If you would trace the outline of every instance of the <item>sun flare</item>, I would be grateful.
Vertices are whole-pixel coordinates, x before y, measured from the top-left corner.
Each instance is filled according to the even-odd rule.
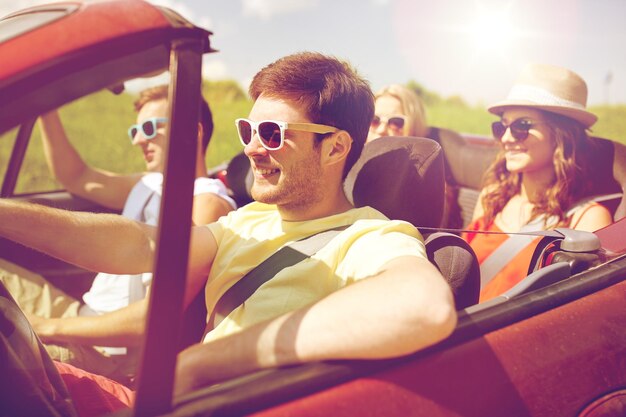
[[[467,28],[468,34],[475,52],[482,54],[494,51],[504,50],[509,44],[515,40],[517,31],[509,16],[508,9],[496,9],[492,6],[488,8],[478,3],[474,18]]]

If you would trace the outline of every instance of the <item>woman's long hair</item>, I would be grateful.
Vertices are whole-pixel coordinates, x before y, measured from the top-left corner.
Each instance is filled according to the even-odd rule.
[[[593,144],[584,127],[579,123],[566,117],[542,111],[549,126],[556,145],[553,158],[553,164],[555,175],[554,180],[540,196],[540,200],[536,202],[531,215],[531,221],[544,215],[545,226],[555,227],[568,226],[571,219],[567,212],[570,207],[588,193],[591,182],[585,177],[588,173],[589,161],[586,156],[593,152]],[[515,174],[508,171],[506,167],[505,153],[503,148],[498,154],[495,161],[486,172],[483,180],[485,192],[482,202],[485,225],[491,224],[498,213],[500,213],[511,198],[521,191],[522,173]],[[557,218],[556,224],[547,225],[547,219]]]

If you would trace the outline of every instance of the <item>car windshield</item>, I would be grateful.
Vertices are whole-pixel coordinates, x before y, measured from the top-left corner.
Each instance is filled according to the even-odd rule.
[[[76,9],[77,5],[59,5],[43,10],[37,10],[36,12],[22,13],[0,21],[0,42],[7,41],[13,37],[21,35],[40,26],[47,24],[66,16]],[[1,17],[6,13],[0,13]]]

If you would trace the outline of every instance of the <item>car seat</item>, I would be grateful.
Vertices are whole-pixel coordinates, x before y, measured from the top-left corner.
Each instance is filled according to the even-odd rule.
[[[457,203],[461,211],[462,227],[466,227],[471,222],[476,204],[482,186],[483,174],[493,162],[499,150],[496,142],[485,140],[486,137],[463,134],[462,136],[456,135],[442,135],[440,141],[450,170],[448,182],[457,190]]]
[[[473,250],[468,243],[457,235],[445,232],[436,232],[427,235],[425,242],[426,250],[429,260],[436,265],[451,287],[455,298],[455,303],[457,310],[463,309],[477,303],[479,299],[480,289],[480,266],[477,258]]]
[[[377,209],[390,218],[408,221],[420,229],[426,240],[426,249],[429,259],[435,264],[451,286],[458,310],[477,303],[480,286],[480,272],[477,259],[473,251],[463,239],[451,233],[439,232],[429,236],[430,229],[440,227],[444,211],[444,159],[441,146],[431,139],[410,137],[384,137],[365,144],[362,155],[349,172],[344,182],[344,190],[349,200],[357,207],[368,205]],[[240,153],[232,159],[228,166],[227,180],[236,202],[244,204],[251,201],[250,190],[252,184],[249,161],[244,154]]]
[[[614,213],[614,220],[617,221],[625,217],[626,217],[626,197],[624,191],[626,188],[626,146],[620,143],[612,142],[614,150],[613,157],[613,173],[614,177],[621,189],[622,195]]]
[[[466,145],[465,139],[457,132],[449,129],[438,127],[430,127],[427,137],[434,140],[439,143],[443,150],[446,188],[443,219],[441,226],[447,228],[458,229],[462,229],[466,223],[465,219],[471,211],[466,207],[461,206],[461,201],[467,201],[467,206],[472,204],[467,198],[461,199],[462,184],[455,177],[451,163],[451,159],[458,163],[458,156],[462,154],[461,148]],[[455,164],[454,169],[457,170],[458,164]]]
[[[344,182],[344,189],[348,198],[357,207],[368,205],[377,209],[390,218],[408,221],[417,227],[426,237],[426,249],[429,260],[436,265],[453,290],[457,309],[464,308],[477,302],[480,288],[480,271],[476,256],[468,244],[460,237],[451,233],[439,232],[428,235],[432,228],[437,228],[441,223],[444,210],[444,165],[442,147],[436,142],[427,138],[404,137],[383,137],[373,141],[366,143],[361,156],[349,172]]]
[[[242,151],[231,159],[227,166],[226,177],[226,183],[232,194],[232,198],[236,201],[237,207],[241,207],[253,201],[250,191],[253,181],[253,175],[250,166],[250,162],[247,156]]]
[[[604,206],[615,216],[617,209],[622,199],[622,184],[626,183],[626,167],[623,160],[626,159],[626,154],[623,150],[624,146],[610,140],[598,137],[593,137],[589,139],[592,143],[589,155],[589,165],[588,170],[591,183],[589,188],[590,190],[584,198],[585,199],[596,201]]]

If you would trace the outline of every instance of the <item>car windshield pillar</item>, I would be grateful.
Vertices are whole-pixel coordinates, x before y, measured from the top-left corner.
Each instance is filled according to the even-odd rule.
[[[175,367],[178,345],[178,335],[185,287],[183,283],[186,274],[191,223],[194,170],[195,164],[188,161],[195,161],[197,148],[197,130],[201,84],[201,58],[203,50],[203,41],[191,39],[174,43],[171,54],[170,65],[172,80],[169,91],[170,101],[169,117],[170,121],[168,134],[170,138],[168,148],[167,162],[164,173],[163,197],[161,205],[153,281],[150,296],[150,305],[134,412],[135,416],[155,415],[171,409]]]
[[[36,119],[29,119],[20,126],[14,145],[0,193],[0,197],[2,198],[11,196],[14,192],[17,182],[18,175],[21,167]]]

